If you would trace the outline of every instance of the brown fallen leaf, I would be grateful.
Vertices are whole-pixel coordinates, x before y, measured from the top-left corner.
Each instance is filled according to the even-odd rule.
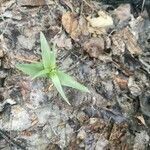
[[[95,36],[99,35],[103,35],[107,33],[107,32],[105,28],[95,28],[91,26],[88,24],[88,32],[94,35],[94,36],[97,35]]]
[[[21,134],[19,135],[28,137],[32,136],[33,133],[31,131],[25,130],[19,133]]]
[[[129,50],[131,54],[138,55],[140,55],[142,52],[142,50],[139,45],[136,39],[132,33],[131,32],[129,28],[128,27],[126,28],[123,30],[122,30],[120,34],[121,34],[124,40],[128,50]]]
[[[103,38],[102,37],[96,38],[98,37],[94,37],[85,42],[83,46],[85,51],[92,57],[97,58],[99,58],[100,55],[104,53],[105,43]]]
[[[135,36],[133,35],[128,27],[127,27],[122,30],[112,35],[112,46],[113,54],[116,55],[122,55],[124,53],[125,49],[126,47],[132,55],[140,55],[142,52],[142,50],[139,45],[137,41]]]
[[[86,31],[87,24],[86,26],[86,21],[82,16],[78,17],[77,14],[71,12],[67,12],[63,14],[62,17],[62,24],[67,33],[69,33],[72,39],[76,41],[79,41],[79,37],[83,34],[83,35],[88,34],[87,29]]]
[[[128,85],[127,87],[128,80],[121,77],[115,77],[114,79],[122,90],[127,89]]]

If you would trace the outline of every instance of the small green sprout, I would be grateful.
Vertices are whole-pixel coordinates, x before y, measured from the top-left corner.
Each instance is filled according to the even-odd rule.
[[[40,35],[41,51],[42,51],[41,56],[42,54],[42,59],[40,62],[28,64],[17,64],[16,67],[20,70],[24,72],[25,74],[29,75],[34,79],[38,77],[45,77],[50,78],[52,82],[60,94],[66,102],[70,105],[70,104],[63,90],[62,85],[65,86],[77,89],[84,92],[89,92],[89,90],[84,86],[73,79],[73,78],[62,71],[58,70],[56,64],[56,48],[54,44],[52,47],[49,47],[49,45],[43,33],[41,31]]]

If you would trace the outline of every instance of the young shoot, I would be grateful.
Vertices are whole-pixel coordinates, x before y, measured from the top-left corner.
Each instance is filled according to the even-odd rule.
[[[40,62],[28,64],[17,64],[16,67],[23,72],[28,75],[32,77],[32,79],[34,79],[38,77],[45,77],[50,79],[54,85],[57,90],[65,101],[70,105],[69,101],[64,92],[62,86],[65,86],[77,89],[84,92],[89,92],[89,90],[83,85],[74,80],[71,76],[56,68],[58,68],[56,65],[56,48],[54,44],[51,48],[49,45],[43,33],[41,31],[40,35],[41,51],[42,60]]]

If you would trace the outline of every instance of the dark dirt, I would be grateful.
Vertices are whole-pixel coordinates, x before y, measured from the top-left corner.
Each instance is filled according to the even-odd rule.
[[[73,150],[150,150],[150,53],[150,27],[149,12],[150,4],[148,0],[128,1],[109,1],[71,0],[46,0],[38,0],[34,1],[30,0],[0,0],[0,149],[9,150],[58,150],[60,149]],[[58,52],[57,62],[60,68],[72,75],[76,80],[89,88],[90,94],[85,93],[72,89],[64,87],[65,92],[71,104],[71,107],[62,99],[50,81],[42,78],[33,80],[15,68],[15,64],[24,62],[29,63],[41,60],[39,34],[41,30],[44,34],[49,42],[54,42],[57,44]]]

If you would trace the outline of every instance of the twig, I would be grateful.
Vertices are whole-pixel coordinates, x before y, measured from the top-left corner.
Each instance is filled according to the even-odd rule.
[[[28,62],[33,63],[37,63],[37,61],[30,60],[23,58],[15,56],[13,57],[16,58],[16,59]]]

